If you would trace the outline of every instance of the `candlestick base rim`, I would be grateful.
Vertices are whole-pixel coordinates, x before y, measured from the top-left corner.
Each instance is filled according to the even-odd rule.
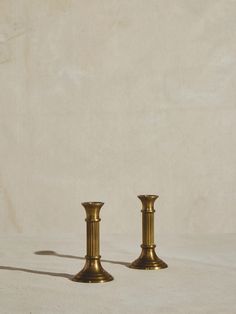
[[[89,283],[103,283],[108,282],[114,280],[114,278],[107,272],[103,270],[102,272],[96,273],[96,274],[85,271],[82,271],[80,272],[72,278],[72,281],[76,282]]]

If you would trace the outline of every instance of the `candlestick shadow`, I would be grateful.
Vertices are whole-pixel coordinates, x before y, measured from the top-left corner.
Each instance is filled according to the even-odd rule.
[[[73,276],[73,275],[65,273],[61,273],[51,272],[41,271],[30,269],[22,268],[18,267],[6,266],[0,266],[0,270],[20,271],[28,273],[43,275],[46,275],[56,277],[60,277],[65,278],[71,280],[72,280]]]
[[[48,250],[41,250],[43,251],[38,251],[34,252],[34,254],[39,255],[47,255],[65,258],[69,258],[76,259],[85,260],[85,258],[83,257],[71,255],[65,254],[61,254],[54,251]],[[128,267],[129,263],[128,262],[118,261],[111,260],[101,259],[101,262],[109,263],[114,264],[116,264]]]

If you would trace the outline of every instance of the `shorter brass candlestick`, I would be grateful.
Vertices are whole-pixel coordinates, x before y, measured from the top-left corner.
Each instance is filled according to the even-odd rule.
[[[156,245],[154,243],[154,214],[155,210],[154,207],[154,203],[158,196],[156,195],[139,195],[138,197],[142,203],[142,244],[141,246],[142,250],[141,254],[138,259],[131,263],[129,267],[136,269],[143,269],[150,270],[161,269],[169,266],[157,256],[155,250]]]
[[[100,220],[99,215],[100,210],[104,203],[100,202],[87,202],[82,204],[85,209],[86,213],[87,235],[87,249],[86,262],[84,267],[72,280],[78,282],[95,283],[99,283],[106,282],[113,280],[113,277],[107,272],[103,268],[100,261],[101,257],[99,254],[99,224]]]

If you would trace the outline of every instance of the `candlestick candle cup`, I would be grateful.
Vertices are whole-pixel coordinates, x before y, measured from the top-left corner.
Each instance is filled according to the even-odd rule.
[[[101,257],[99,251],[100,251],[99,246],[100,246],[99,241],[99,224],[100,220],[101,220],[99,216],[100,210],[104,203],[100,202],[86,202],[81,204],[85,207],[86,215],[86,219],[85,219],[87,227],[87,253],[85,257],[86,259],[85,266],[72,280],[77,282],[94,283],[101,283],[111,281],[114,279],[108,272],[104,270],[101,264]]]
[[[162,269],[168,267],[168,265],[158,257],[155,251],[156,246],[154,242],[154,214],[155,210],[154,207],[154,203],[158,196],[156,195],[139,195],[138,197],[142,203],[142,244],[141,246],[142,250],[140,255],[138,259],[137,259],[128,266],[131,268],[138,269],[153,270]]]

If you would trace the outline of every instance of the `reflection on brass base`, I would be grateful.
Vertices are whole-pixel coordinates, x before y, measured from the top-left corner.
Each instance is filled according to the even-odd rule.
[[[105,271],[101,265],[100,260],[100,256],[98,257],[92,257],[94,258],[89,257],[89,260],[86,256],[86,262],[84,267],[77,275],[76,274],[72,280],[77,282],[94,283],[101,283],[111,281],[114,279],[109,273]]]
[[[135,269],[155,270],[160,269],[166,268],[169,266],[157,256],[155,252],[155,247],[157,246],[153,245],[147,246],[141,245],[142,249],[142,251],[140,257],[130,264],[129,267]]]

